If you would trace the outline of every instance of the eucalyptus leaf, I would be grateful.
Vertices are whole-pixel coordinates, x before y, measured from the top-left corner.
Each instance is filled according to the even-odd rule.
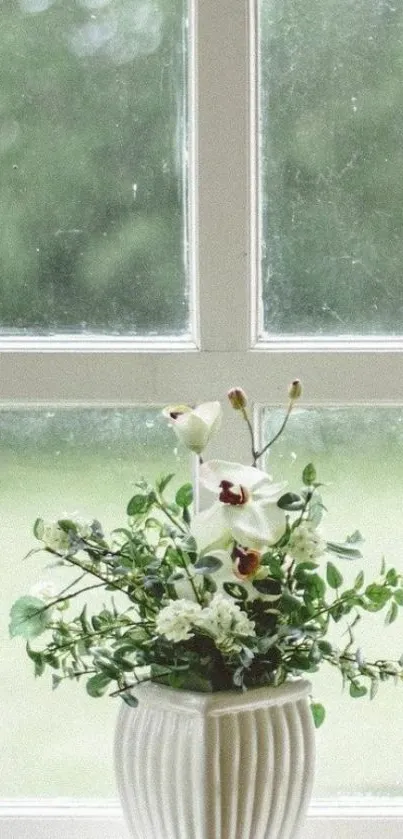
[[[111,678],[107,675],[103,673],[99,673],[89,678],[86,684],[86,690],[89,695],[94,698],[98,698],[102,696],[106,691],[111,682]]]
[[[350,682],[349,691],[351,698],[360,698],[366,695],[368,691],[367,687],[358,682],[354,680]]]
[[[299,511],[303,510],[305,506],[305,502],[301,496],[295,493],[289,492],[283,495],[277,502],[277,506],[281,509],[292,512]]]
[[[217,571],[221,568],[223,564],[221,560],[217,557],[213,556],[202,556],[194,563],[193,567],[195,572],[201,574],[209,574],[213,573]]]
[[[187,508],[192,504],[193,500],[193,487],[191,483],[187,483],[180,487],[176,494],[175,499],[176,504],[181,508]]]
[[[313,463],[308,463],[305,467],[302,474],[302,480],[305,486],[310,486],[315,483],[317,475],[315,467]]]
[[[11,609],[10,616],[9,632],[11,637],[19,635],[27,639],[39,636],[46,630],[50,620],[50,611],[44,608],[44,602],[38,598],[28,595],[20,598],[14,603]]]
[[[341,574],[337,568],[332,562],[328,562],[326,568],[326,578],[329,586],[333,589],[338,589],[343,583],[343,578]]]
[[[360,550],[356,548],[352,548],[348,543],[344,543],[326,542],[326,550],[344,559],[352,559],[363,558]]]

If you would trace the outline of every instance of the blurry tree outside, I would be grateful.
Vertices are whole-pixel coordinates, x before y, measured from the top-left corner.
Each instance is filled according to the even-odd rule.
[[[260,0],[261,44],[261,140],[263,217],[262,226],[262,251],[264,328],[272,334],[402,334],[403,308],[403,5],[387,0]]]
[[[184,159],[186,111],[185,96],[185,14],[180,0],[5,0],[1,3],[0,102],[0,200],[2,228],[0,239],[0,330],[7,333],[92,332],[118,334],[182,333],[187,330],[186,237]]]

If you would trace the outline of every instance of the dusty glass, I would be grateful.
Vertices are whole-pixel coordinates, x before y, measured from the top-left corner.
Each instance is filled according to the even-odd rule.
[[[0,331],[7,334],[96,333],[118,335],[182,334],[188,331],[187,228],[185,158],[186,130],[186,10],[183,0],[4,0],[1,5],[0,100],[0,207],[2,223],[0,242]]]
[[[402,154],[403,110],[401,106],[403,67],[401,46],[403,35],[403,7],[387,0],[305,0],[260,0],[261,214],[262,321],[266,335],[357,335],[402,334],[403,286],[401,267],[403,256]]]
[[[98,518],[108,534],[114,528],[127,525],[126,504],[135,492],[134,484],[143,474],[151,480],[165,473],[177,473],[176,486],[189,478],[187,450],[178,451],[176,438],[158,409],[105,409],[0,411],[0,451],[2,467],[1,517],[2,525],[1,573],[2,673],[0,692],[2,715],[0,742],[3,765],[8,768],[0,776],[0,797],[68,797],[99,798],[115,796],[112,749],[115,721],[121,699],[90,699],[84,685],[66,681],[52,692],[50,672],[36,679],[22,640],[7,638],[8,615],[12,602],[42,580],[52,579],[63,588],[69,568],[49,569],[52,556],[41,553],[23,559],[30,549],[38,545],[31,528],[38,515],[48,521],[74,513],[87,520]],[[93,592],[94,596],[103,602],[105,595]]]
[[[361,408],[296,409],[286,430],[271,451],[266,465],[274,480],[287,479],[290,489],[302,489],[301,472],[307,463],[314,462],[320,480],[325,484],[321,491],[327,511],[320,526],[325,539],[341,541],[358,529],[363,537],[362,560],[336,560],[347,584],[353,581],[361,567],[368,582],[378,576],[383,555],[387,563],[402,572],[401,547],[403,539],[403,522],[401,512],[401,488],[403,481],[403,408]],[[327,718],[317,736],[316,796],[373,794],[402,796],[403,787],[403,737],[401,724],[403,695],[403,685],[383,684],[372,702],[367,698],[351,699],[346,689],[343,693],[340,675],[329,666],[318,674],[310,674],[314,696],[326,706]],[[388,627],[384,625],[385,614],[365,616],[354,630],[358,644],[367,657],[399,659],[403,652],[403,615]],[[283,416],[280,410],[264,411],[263,421],[267,434],[273,435],[280,426]],[[347,639],[335,626],[334,641],[342,647],[346,645]],[[326,566],[326,554],[321,561]]]

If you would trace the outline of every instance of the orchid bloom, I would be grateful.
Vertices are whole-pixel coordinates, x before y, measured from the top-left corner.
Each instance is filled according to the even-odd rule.
[[[274,484],[266,473],[256,468],[225,461],[215,460],[204,463],[200,468],[200,480],[203,486],[216,495],[216,500],[211,507],[197,514],[192,520],[191,531],[197,542],[199,550],[203,552],[225,542],[235,541],[243,547],[258,550],[277,541],[285,526],[285,513],[276,505],[283,492],[287,483]]]
[[[178,438],[184,445],[195,453],[199,454],[203,451],[212,435],[217,432],[221,424],[222,412],[221,406],[219,402],[208,402],[201,404],[194,409],[185,405],[171,405],[166,407],[163,411],[163,415],[169,419]]]

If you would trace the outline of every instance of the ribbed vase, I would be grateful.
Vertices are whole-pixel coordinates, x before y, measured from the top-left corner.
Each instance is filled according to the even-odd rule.
[[[138,708],[131,708],[122,703],[117,724],[115,742],[115,763],[117,782],[125,817],[133,839],[296,839],[309,802],[314,772],[314,730],[307,696],[311,687],[308,681],[298,680],[276,688],[258,688],[242,693],[201,694],[175,690],[155,684],[143,684],[136,693],[139,699]]]

